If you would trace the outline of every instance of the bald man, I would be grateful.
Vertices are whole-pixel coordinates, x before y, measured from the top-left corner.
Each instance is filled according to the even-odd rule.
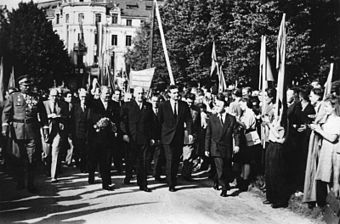
[[[60,168],[60,163],[61,161],[59,153],[60,151],[62,142],[67,138],[67,129],[65,128],[67,124],[69,112],[69,106],[64,102],[59,100],[59,94],[58,89],[54,88],[50,90],[49,99],[43,102],[47,114],[49,127],[49,133],[47,138],[46,143],[48,143],[47,147],[45,147],[44,152],[48,159],[48,167],[50,166],[51,183],[57,182],[58,171]]]
[[[127,156],[126,175],[124,182],[125,184],[129,184],[132,177],[132,170],[135,164],[136,165],[137,171],[137,183],[139,186],[140,190],[147,192],[152,192],[147,186],[147,167],[146,158],[150,145],[154,141],[151,136],[152,136],[152,121],[153,117],[152,105],[144,100],[144,91],[142,87],[138,87],[134,89],[134,99],[129,102],[125,103],[122,107],[121,114],[121,125],[120,125],[123,136],[123,140],[129,144]]]

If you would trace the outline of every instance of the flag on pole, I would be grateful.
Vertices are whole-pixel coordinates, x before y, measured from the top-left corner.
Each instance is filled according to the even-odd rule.
[[[218,74],[219,84],[218,89],[219,91],[217,92],[221,93],[224,92],[227,88],[225,78],[223,73],[222,66],[216,68],[219,70]]]
[[[4,70],[3,57],[1,57],[0,66],[0,102],[2,105],[5,99],[4,96]]]
[[[286,35],[285,18],[286,14],[283,14],[279,32],[277,42],[276,68],[278,69],[277,95],[276,100],[275,116],[280,123],[282,124],[283,120],[282,119],[283,115],[285,114],[287,109],[286,96],[286,88],[285,67],[285,60],[286,44],[286,40],[287,36]]]
[[[217,73],[219,72],[218,69],[218,65],[216,53],[215,41],[213,41],[211,56],[211,68],[210,75],[211,77],[216,69],[217,69]]]
[[[10,76],[8,85],[7,90],[11,88],[15,88],[16,87],[15,83],[14,70],[14,66],[12,66],[12,70]]]
[[[261,39],[260,61],[259,74],[259,90],[266,91],[264,90],[268,88],[268,82],[270,81],[274,81],[273,74],[272,74],[270,62],[266,52],[266,36],[262,36]]]
[[[334,63],[331,63],[330,68],[330,70],[326,81],[324,85],[325,88],[324,93],[323,99],[325,99],[330,93],[331,95],[332,85],[333,73]]]

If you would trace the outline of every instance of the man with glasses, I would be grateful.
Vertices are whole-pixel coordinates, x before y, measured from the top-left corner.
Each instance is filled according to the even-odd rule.
[[[67,138],[67,129],[65,128],[67,124],[69,116],[69,109],[68,105],[64,102],[59,100],[59,93],[56,88],[52,88],[49,95],[49,99],[43,102],[47,114],[49,127],[49,133],[48,137],[45,142],[49,144],[46,148],[46,154],[48,162],[48,169],[50,165],[50,169],[51,181],[52,183],[57,182],[57,177],[60,166],[61,159],[59,154],[62,146],[62,142]]]

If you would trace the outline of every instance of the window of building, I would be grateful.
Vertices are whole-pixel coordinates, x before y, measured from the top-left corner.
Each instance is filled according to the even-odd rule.
[[[78,22],[81,23],[84,21],[84,13],[79,13],[78,16]]]
[[[98,13],[94,16],[96,16],[96,23],[100,23],[101,21],[101,15],[102,14]]]
[[[79,2],[83,2],[83,0],[79,0]]]
[[[152,5],[146,5],[145,9],[148,10],[152,10]]]
[[[113,46],[117,46],[117,43],[118,39],[117,41],[117,35],[112,35],[111,44]]]
[[[132,44],[132,36],[128,35],[126,37],[126,46],[131,46]]]
[[[98,63],[98,56],[95,55],[94,58],[94,63]]]
[[[60,15],[58,14],[56,14],[56,24],[59,24]]]
[[[135,9],[139,8],[138,4],[127,4],[126,7],[126,9]]]
[[[132,20],[131,19],[127,19],[126,22],[127,27],[128,26],[132,26]]]
[[[69,23],[69,14],[66,14],[65,18],[65,22],[68,23]]]
[[[117,14],[113,14],[112,17],[112,24],[117,24],[118,22],[118,15]]]

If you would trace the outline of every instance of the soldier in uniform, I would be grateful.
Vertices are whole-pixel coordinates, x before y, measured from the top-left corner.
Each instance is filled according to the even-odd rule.
[[[18,145],[18,151],[15,156],[16,156],[18,162],[17,170],[15,171],[17,183],[17,189],[21,189],[25,188],[25,180],[27,185],[26,186],[29,192],[33,193],[37,192],[34,186],[34,169],[38,156],[37,147],[40,136],[39,129],[40,131],[40,125],[44,125],[44,137],[47,137],[47,115],[42,103],[36,95],[32,94],[30,89],[32,85],[32,79],[27,75],[19,77],[18,81],[20,92],[16,92],[10,95],[7,101],[5,102],[2,114],[2,135],[7,136],[10,130],[14,143]]]

